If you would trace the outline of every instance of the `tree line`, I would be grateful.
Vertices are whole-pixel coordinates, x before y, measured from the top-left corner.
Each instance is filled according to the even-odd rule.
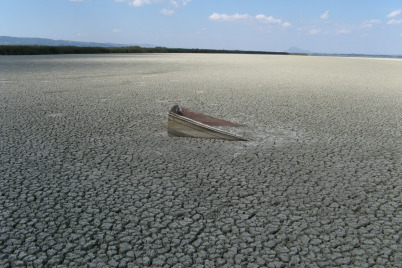
[[[260,54],[293,55],[297,53],[277,52],[253,51],[229,50],[201,49],[168,48],[164,47],[152,47],[152,48],[136,46],[122,47],[88,47],[66,46],[53,46],[31,45],[0,45],[0,55],[35,55],[58,54],[91,54],[114,53],[215,53],[238,54]]]

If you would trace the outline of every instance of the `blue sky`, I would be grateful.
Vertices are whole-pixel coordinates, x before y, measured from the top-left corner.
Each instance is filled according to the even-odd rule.
[[[20,37],[37,37],[78,41],[122,43],[127,44],[149,44],[168,47],[284,51],[294,46],[314,52],[337,53],[402,54],[402,0],[396,0],[275,0],[120,0],[0,0],[0,35]]]

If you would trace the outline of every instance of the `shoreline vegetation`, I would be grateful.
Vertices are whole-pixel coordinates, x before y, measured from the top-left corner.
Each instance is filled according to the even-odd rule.
[[[309,54],[303,53],[274,52],[260,51],[225,50],[207,49],[191,49],[177,48],[155,47],[150,48],[137,46],[119,47],[89,47],[67,46],[56,46],[34,45],[0,45],[0,55],[42,55],[65,54],[96,54],[119,53],[200,53],[233,54],[256,54],[279,55],[302,55],[306,56]]]

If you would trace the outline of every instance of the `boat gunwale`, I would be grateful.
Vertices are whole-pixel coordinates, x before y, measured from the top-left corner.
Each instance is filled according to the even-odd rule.
[[[250,140],[246,138],[236,134],[231,133],[227,131],[222,130],[200,122],[189,118],[170,111],[168,115],[179,120],[185,121],[186,122],[211,131],[223,135],[228,136],[228,138],[227,140],[231,140],[229,138],[233,138],[232,142],[233,141],[237,140],[240,141],[248,141]]]

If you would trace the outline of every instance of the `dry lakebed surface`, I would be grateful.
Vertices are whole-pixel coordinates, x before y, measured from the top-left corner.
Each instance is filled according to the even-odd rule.
[[[0,267],[82,266],[89,267],[396,267],[402,267],[401,154],[402,60],[391,59],[259,55],[182,54],[117,54],[101,55],[0,56],[0,151]],[[171,137],[167,136],[167,113],[174,104],[244,125],[235,132],[250,139],[247,143]]]

